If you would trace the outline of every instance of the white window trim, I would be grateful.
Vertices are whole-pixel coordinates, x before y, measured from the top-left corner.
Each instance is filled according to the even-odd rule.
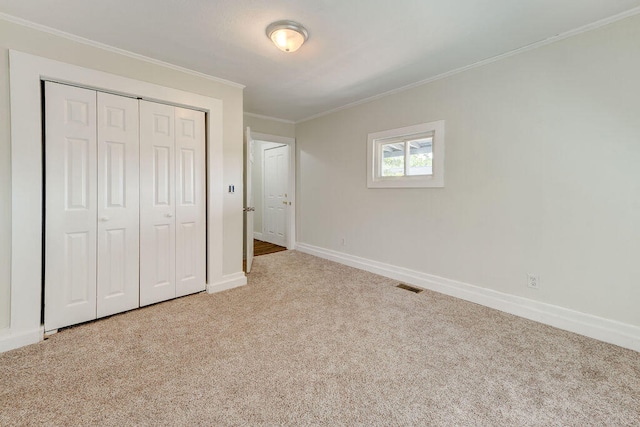
[[[431,122],[415,125],[378,132],[368,134],[367,151],[367,188],[433,188],[444,187],[444,150],[445,120]],[[380,171],[381,153],[379,148],[382,143],[386,143],[395,138],[402,140],[418,135],[433,133],[433,146],[432,175],[427,175],[392,177],[380,177]]]

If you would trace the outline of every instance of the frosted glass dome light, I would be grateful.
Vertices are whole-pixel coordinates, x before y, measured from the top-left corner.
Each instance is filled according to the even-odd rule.
[[[266,34],[279,49],[285,52],[296,52],[308,38],[308,32],[302,25],[293,21],[284,20],[275,22],[269,25],[266,30]]]

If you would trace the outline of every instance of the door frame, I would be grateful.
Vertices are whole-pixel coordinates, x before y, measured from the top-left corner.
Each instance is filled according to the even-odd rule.
[[[265,192],[266,186],[265,181],[265,154],[267,150],[286,146],[290,152],[290,147],[282,144],[261,140],[258,142],[263,142],[267,144],[260,144],[261,166],[261,214],[261,231],[262,241],[278,245],[280,244],[266,239],[265,226],[265,219],[267,210],[266,207],[266,202],[267,198]],[[286,221],[285,227],[288,227],[288,218]],[[288,234],[290,230],[286,229],[286,234]],[[289,151],[288,156],[292,155]],[[274,145],[266,146],[268,144],[272,144]],[[288,169],[288,175],[290,172]],[[287,210],[288,215],[289,210]]]
[[[287,214],[287,228],[286,245],[287,249],[291,250],[295,249],[296,239],[296,161],[296,151],[295,138],[286,137],[261,133],[252,131],[251,134],[253,141],[259,141],[287,145],[289,149],[289,156],[288,175],[287,192],[290,204]],[[261,185],[264,186],[264,165],[262,171]],[[263,230],[264,232],[264,213],[262,211]],[[262,194],[264,199],[264,188]],[[264,162],[264,155],[261,160]],[[262,208],[264,210],[264,202]]]
[[[207,291],[212,292],[246,284],[244,273],[231,283],[228,277],[223,275],[223,219],[224,215],[223,150],[223,105],[222,100],[65,63],[21,52],[9,50],[10,66],[11,151],[12,179],[11,185],[12,211],[10,324],[0,337],[0,351],[15,348],[42,340],[44,331],[41,321],[42,295],[42,281],[43,179],[42,124],[41,89],[42,81],[47,80],[98,90],[119,95],[133,97],[202,111],[206,113],[207,225]]]

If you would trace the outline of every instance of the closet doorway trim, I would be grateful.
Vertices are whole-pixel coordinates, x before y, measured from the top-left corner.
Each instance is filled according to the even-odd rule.
[[[204,111],[207,115],[206,126],[207,158],[207,289],[213,288],[216,284],[224,282],[222,271],[223,245],[223,146],[222,131],[223,127],[222,100],[73,65],[16,51],[9,50],[10,68],[12,185],[11,294],[9,340],[8,345],[12,348],[40,341],[44,335],[41,320],[42,238],[43,217],[42,212],[43,177],[41,81],[48,80]]]

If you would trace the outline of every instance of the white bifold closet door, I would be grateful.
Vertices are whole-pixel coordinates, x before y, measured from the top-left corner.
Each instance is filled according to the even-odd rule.
[[[138,158],[139,153],[138,106],[137,100],[55,83],[46,82],[45,91],[45,329],[50,330],[127,310],[138,306]]]
[[[204,112],[181,108],[175,108],[176,138],[176,290],[176,296],[182,296],[205,290],[206,277],[206,221],[205,124],[205,117]]]
[[[204,290],[206,278],[205,113],[60,84],[47,82],[45,90],[45,330],[51,330],[113,314],[149,304]]]
[[[97,317],[102,317],[139,307],[139,133],[138,100],[130,98],[97,92],[98,120],[98,203],[97,290]]]
[[[146,101],[140,101],[140,182],[141,186],[140,207],[140,306],[146,305],[204,290],[206,269],[205,258],[206,231],[205,218],[205,150],[204,113]]]
[[[96,260],[97,240],[96,236],[97,198],[96,92],[47,82],[46,86],[45,183],[45,329],[50,330],[96,318]]]

